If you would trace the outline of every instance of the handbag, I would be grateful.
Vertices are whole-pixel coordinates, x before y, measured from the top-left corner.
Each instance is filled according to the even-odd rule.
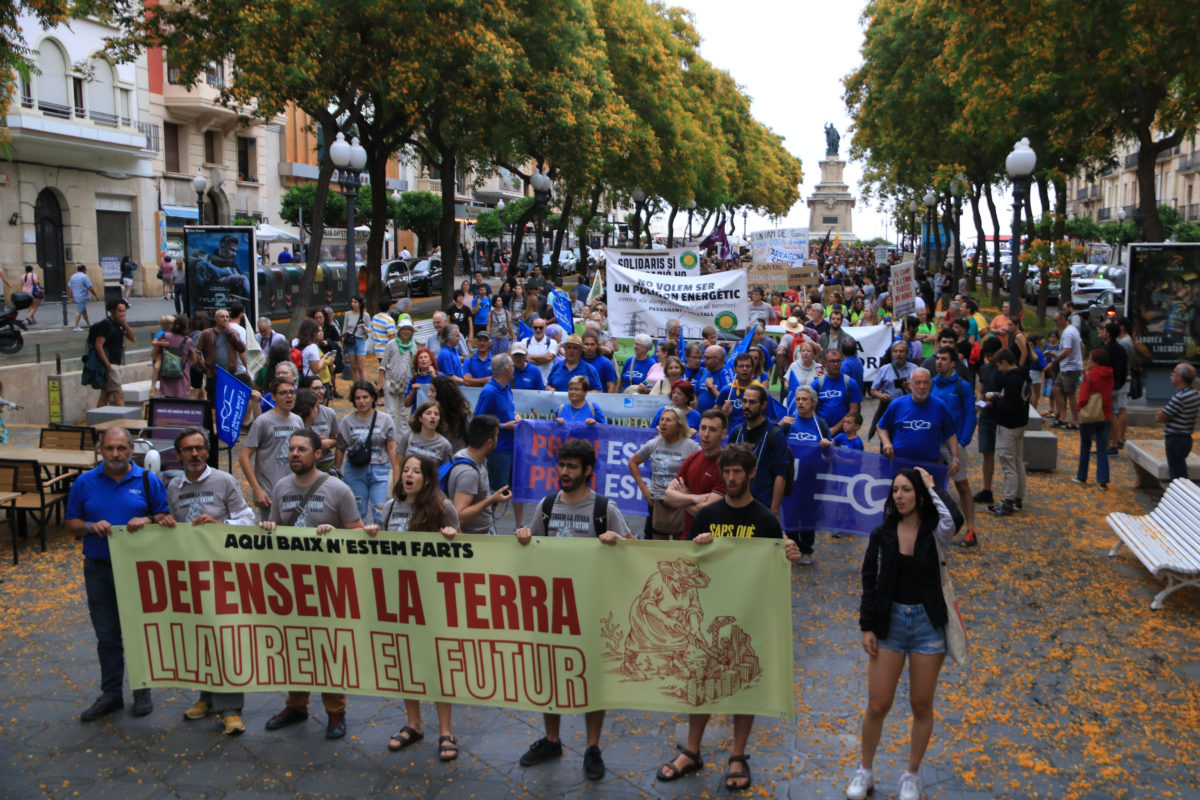
[[[377,416],[377,412],[373,412],[371,421],[368,432],[365,438],[355,443],[347,452],[347,459],[352,466],[359,467],[367,466],[371,461],[371,441]]]
[[[967,632],[960,608],[956,598],[953,585],[945,563],[944,555],[940,544],[935,539],[935,545],[937,549],[942,592],[947,612],[947,621],[944,631],[948,656],[959,666],[965,665],[969,658]]]
[[[1081,423],[1100,423],[1104,422],[1106,418],[1104,413],[1102,397],[1099,392],[1093,391],[1089,397],[1088,401],[1079,411]]]

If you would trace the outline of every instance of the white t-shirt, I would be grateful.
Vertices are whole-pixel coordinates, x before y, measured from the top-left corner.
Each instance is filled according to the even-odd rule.
[[[1081,335],[1075,326],[1069,324],[1063,329],[1060,342],[1062,351],[1068,353],[1059,364],[1060,372],[1082,372],[1083,368],[1082,345]]]
[[[303,376],[311,376],[315,374],[310,367],[311,361],[320,361],[322,357],[321,351],[317,345],[313,343],[304,348],[302,351]]]
[[[531,336],[523,340],[527,346],[527,355],[531,356],[547,353],[551,353],[557,355],[558,348],[558,344],[555,340],[548,336],[544,336],[540,343],[536,338]],[[548,382],[550,374],[555,362],[553,360],[545,364],[537,365],[543,376],[543,380]]]

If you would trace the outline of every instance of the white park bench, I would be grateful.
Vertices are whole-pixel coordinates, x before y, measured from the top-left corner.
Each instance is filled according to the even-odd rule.
[[[1119,540],[1108,553],[1110,557],[1115,556],[1123,542],[1155,577],[1166,580],[1167,586],[1156,595],[1150,606],[1155,610],[1161,609],[1165,598],[1183,586],[1200,586],[1200,487],[1186,479],[1177,479],[1171,482],[1156,508],[1147,516],[1135,516],[1123,513],[1112,513],[1107,516],[1107,522],[1117,533]]]

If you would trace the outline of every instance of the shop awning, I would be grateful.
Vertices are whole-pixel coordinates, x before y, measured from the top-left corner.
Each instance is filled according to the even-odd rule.
[[[199,216],[197,207],[193,206],[185,206],[163,205],[163,211],[168,218],[174,218],[192,220],[198,220]]]

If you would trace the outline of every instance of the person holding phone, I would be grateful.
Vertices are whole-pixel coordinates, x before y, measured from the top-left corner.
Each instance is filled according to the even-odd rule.
[[[499,440],[501,423],[497,417],[488,414],[473,417],[467,426],[467,446],[454,454],[446,480],[446,495],[451,498],[458,514],[462,532],[473,534],[494,534],[495,506],[509,502],[512,496],[510,487],[506,485],[495,491],[491,491],[486,464],[487,458],[495,449]]]

